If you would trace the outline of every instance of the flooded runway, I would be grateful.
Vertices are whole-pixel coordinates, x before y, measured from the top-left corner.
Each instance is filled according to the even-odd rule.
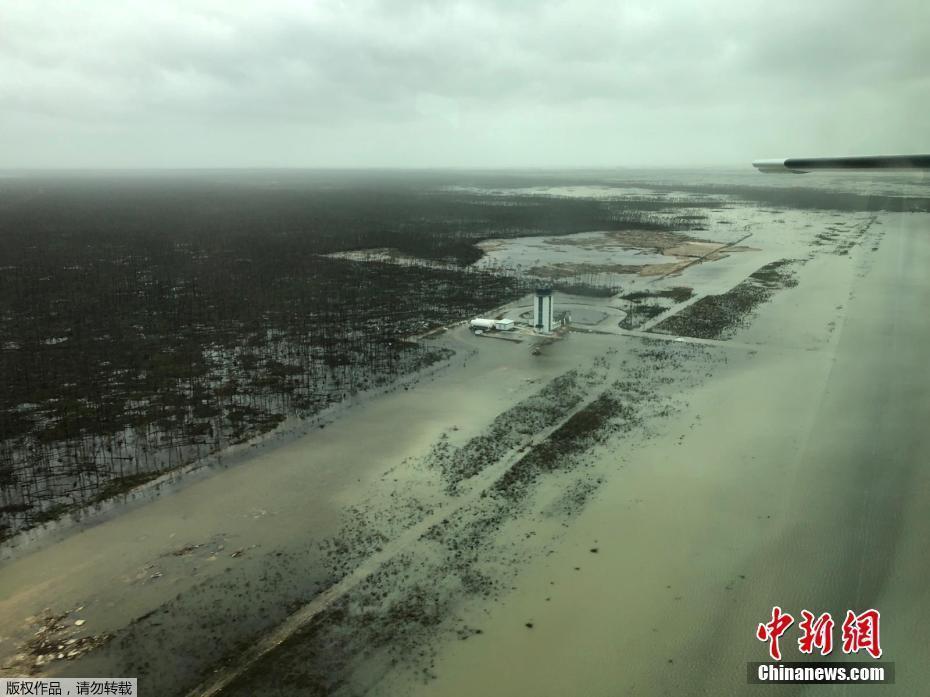
[[[622,454],[605,452],[601,464],[609,482],[562,539],[554,553],[534,562],[514,580],[516,590],[499,604],[471,606],[464,619],[485,629],[478,640],[447,643],[439,654],[432,683],[389,683],[376,694],[509,695],[570,694],[677,694],[710,695],[746,693],[746,662],[766,659],[765,647],[753,637],[757,623],[767,621],[773,605],[791,608],[795,617],[805,607],[843,617],[847,609],[880,608],[885,659],[897,662],[897,685],[881,687],[882,694],[918,694],[928,676],[919,652],[930,637],[920,618],[928,608],[928,595],[919,580],[927,576],[928,562],[923,543],[928,517],[930,437],[918,424],[930,422],[930,378],[919,367],[930,332],[922,309],[930,299],[925,270],[930,262],[930,244],[923,215],[885,220],[886,234],[879,252],[865,251],[855,267],[830,274],[834,297],[785,294],[759,314],[757,330],[743,333],[749,342],[767,326],[788,342],[806,335],[804,323],[795,320],[799,303],[843,304],[835,335],[821,351],[731,351],[715,379],[684,395],[690,406],[668,425],[666,435]],[[780,694],[864,694],[863,687],[769,686],[765,691]],[[802,660],[792,635],[783,645],[787,660]]]

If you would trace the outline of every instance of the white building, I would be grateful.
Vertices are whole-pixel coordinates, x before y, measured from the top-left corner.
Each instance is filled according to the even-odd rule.
[[[511,331],[515,329],[515,324],[514,320],[505,318],[499,320],[495,320],[494,324],[494,328],[500,331]]]
[[[551,289],[545,288],[541,288],[536,290],[533,309],[533,326],[538,332],[549,333],[553,330],[553,316],[552,293]]]
[[[475,318],[468,323],[472,329],[506,331],[510,331],[516,329],[514,320],[505,318],[501,319],[495,319]]]

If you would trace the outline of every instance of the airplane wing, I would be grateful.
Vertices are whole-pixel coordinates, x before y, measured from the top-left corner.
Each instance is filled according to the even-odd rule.
[[[916,169],[930,169],[930,155],[916,155],[870,156],[767,159],[753,161],[753,166],[763,173],[806,173],[817,170]]]

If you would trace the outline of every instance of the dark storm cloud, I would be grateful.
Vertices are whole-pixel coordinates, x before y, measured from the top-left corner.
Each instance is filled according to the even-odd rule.
[[[0,143],[10,166],[332,165],[662,165],[742,162],[757,156],[799,152],[909,151],[930,149],[923,116],[930,105],[930,13],[922,2],[750,2],[735,0],[612,3],[596,0],[577,2],[337,2],[114,2],[8,2],[0,6]]]

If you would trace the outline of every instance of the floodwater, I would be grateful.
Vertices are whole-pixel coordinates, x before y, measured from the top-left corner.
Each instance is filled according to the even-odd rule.
[[[799,284],[762,309],[752,329],[739,334],[710,379],[682,394],[688,406],[663,427],[661,436],[604,449],[597,465],[607,482],[550,554],[534,560],[514,580],[514,591],[498,604],[472,604],[462,611],[462,622],[482,627],[482,636],[442,645],[429,682],[398,676],[382,684],[373,694],[449,695],[632,694],[746,694],[746,662],[767,658],[753,632],[777,604],[797,617],[804,607],[844,617],[846,609],[878,608],[882,613],[883,659],[897,662],[897,685],[881,687],[881,694],[919,694],[930,677],[921,653],[930,636],[924,617],[930,600],[922,581],[930,570],[924,543],[930,506],[930,438],[919,425],[930,419],[930,379],[926,371],[914,372],[929,336],[921,306],[930,298],[930,288],[923,265],[930,261],[927,216],[883,216],[884,236],[878,249],[862,248],[856,258],[821,258],[806,265]],[[817,695],[872,694],[862,686],[770,686],[767,693]],[[790,633],[782,644],[787,660],[803,660]]]
[[[138,675],[144,690],[168,694],[249,694],[259,678],[271,694],[472,695],[722,695],[747,693],[746,663],[767,657],[754,631],[777,604],[790,613],[880,609],[884,660],[896,662],[898,684],[881,688],[881,694],[919,695],[930,677],[924,653],[929,641],[926,540],[930,518],[930,373],[926,369],[930,296],[930,216],[922,214],[854,214],[772,210],[736,205],[716,213],[706,238],[749,247],[665,279],[635,279],[635,288],[693,287],[697,297],[724,292],[772,260],[797,259],[797,285],[780,289],[725,341],[691,341],[686,337],[658,336],[652,341],[616,328],[623,309],[615,299],[555,298],[578,315],[582,330],[531,353],[540,340],[523,331],[520,344],[475,337],[459,326],[433,340],[457,350],[449,365],[413,386],[370,399],[298,439],[254,449],[254,457],[4,564],[0,571],[0,662],[6,672],[43,672],[52,676]],[[566,419],[620,381],[641,397],[629,420],[564,468],[542,474],[519,505],[500,505],[492,489],[522,452],[490,452],[488,469],[452,492],[436,464],[446,443],[454,451],[488,432],[497,418],[572,369],[585,376]],[[22,650],[43,614],[65,615],[66,637],[113,635],[105,645],[71,660],[32,664]],[[498,249],[510,259],[562,255],[532,237]],[[861,686],[757,688],[778,695],[870,694]],[[519,446],[528,452],[547,447],[550,423]],[[791,631],[781,644],[788,660],[799,659]],[[589,259],[584,246],[568,244],[563,255]],[[467,533],[471,546],[462,551],[449,531]],[[325,674],[306,676],[328,650]],[[363,649],[339,655],[355,633]],[[527,298],[504,310],[518,318]],[[262,644],[277,629],[282,641]]]
[[[21,665],[12,660],[43,614],[71,613],[67,620],[86,619],[80,635],[116,633],[118,639],[78,660],[40,666],[54,675],[146,674],[158,666],[159,685],[170,695],[192,687],[212,664],[235,655],[238,646],[273,627],[383,542],[418,521],[430,507],[444,502],[434,473],[416,465],[443,435],[459,441],[479,434],[496,415],[564,371],[590,361],[598,346],[531,361],[527,345],[485,340],[476,352],[472,337],[463,328],[446,341],[459,351],[451,366],[412,388],[374,398],[307,436],[275,447],[257,448],[253,459],[209,477],[5,564],[0,571],[0,626],[5,628],[0,650],[4,665]],[[347,549],[333,555],[324,543],[338,538]]]
[[[515,268],[544,280],[582,281],[594,277],[599,284],[620,288],[625,292],[665,289],[686,284],[704,292],[723,293],[758,268],[777,260],[805,255],[809,246],[817,247],[857,235],[875,216],[870,213],[842,213],[829,211],[773,210],[733,202],[725,209],[693,211],[707,217],[701,222],[705,229],[683,234],[708,241],[691,249],[686,245],[671,245],[663,237],[654,242],[663,253],[650,249],[648,232],[635,233],[635,245],[625,241],[625,233],[587,232],[564,236],[523,237],[504,240],[488,240],[479,244],[486,255],[475,265],[482,268]],[[674,266],[690,263],[705,253],[711,257],[688,268],[686,277],[675,271]],[[713,255],[714,245],[721,251]]]

